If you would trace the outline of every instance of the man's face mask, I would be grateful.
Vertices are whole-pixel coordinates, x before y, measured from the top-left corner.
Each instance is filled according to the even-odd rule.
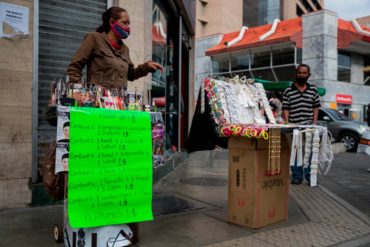
[[[124,27],[117,22],[115,22],[112,26],[111,28],[113,32],[118,39],[127,39],[130,34],[130,27]]]
[[[298,84],[303,86],[307,81],[308,79],[308,77],[296,77],[296,81]]]

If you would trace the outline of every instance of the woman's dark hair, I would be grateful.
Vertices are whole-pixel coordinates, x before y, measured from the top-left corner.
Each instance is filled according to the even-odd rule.
[[[112,7],[108,9],[102,14],[102,23],[96,30],[96,32],[100,32],[100,33],[104,32],[108,33],[110,30],[110,22],[109,24],[110,18],[113,18],[115,20],[117,20],[121,18],[121,13],[124,12],[128,13],[127,12],[126,10],[120,7]]]
[[[63,154],[61,159],[64,160],[62,159],[69,158],[69,154],[68,153],[64,153],[66,154]]]
[[[70,121],[66,122],[63,124],[63,128],[68,127],[70,127],[70,122],[68,122]]]

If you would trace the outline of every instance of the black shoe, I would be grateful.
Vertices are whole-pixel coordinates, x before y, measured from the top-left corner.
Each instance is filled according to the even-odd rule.
[[[302,183],[302,180],[294,178],[291,180],[291,184],[296,184],[297,185]]]

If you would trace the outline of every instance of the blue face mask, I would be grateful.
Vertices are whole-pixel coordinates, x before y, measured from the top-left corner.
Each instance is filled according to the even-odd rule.
[[[112,26],[111,28],[113,32],[118,39],[127,39],[130,34],[130,29],[128,26],[127,28],[122,26],[117,22],[115,22]]]

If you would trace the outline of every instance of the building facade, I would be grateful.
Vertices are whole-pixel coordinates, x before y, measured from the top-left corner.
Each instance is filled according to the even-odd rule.
[[[31,202],[32,194],[29,184],[32,173],[32,117],[33,61],[34,57],[33,50],[34,41],[32,37],[32,31],[29,34],[12,38],[0,38],[0,51],[2,58],[0,64],[0,125],[0,208],[21,206]],[[28,29],[33,30],[35,24],[33,16],[34,8],[33,1],[22,0],[17,2],[18,5],[28,9],[29,17],[27,21]],[[12,3],[16,1],[2,1],[5,3]]]
[[[325,4],[325,0],[293,0],[295,1],[289,0],[283,0],[279,2],[281,6],[280,10],[281,15],[279,19],[280,19],[284,20],[302,16],[304,14],[306,14],[324,9]]]
[[[370,27],[370,15],[363,17],[357,19],[357,21],[358,21],[360,25]]]
[[[206,37],[212,35],[225,33],[231,30],[235,30],[240,29],[243,23],[242,21],[243,9],[243,0],[231,0],[227,1],[219,0],[196,0],[196,39]]]
[[[271,23],[276,19],[284,20],[293,18],[301,16],[305,14],[323,9],[324,5],[324,0],[243,0],[243,25],[250,27],[258,26]]]
[[[323,9],[324,5],[324,0],[233,0],[229,1],[215,0],[197,0],[196,31],[196,67],[195,92],[195,97],[197,96],[201,79],[210,72],[210,57],[205,56],[205,51],[218,43],[224,34],[233,31],[240,30],[244,26],[249,28],[272,23],[276,19],[285,20],[295,18],[305,14]]]
[[[217,44],[222,36],[223,33],[227,33],[231,30],[239,30],[243,25],[243,0],[232,0],[228,1],[220,0],[196,0],[196,41],[195,46],[196,54],[195,65],[196,71],[195,82],[193,94],[194,100],[192,103],[194,108],[199,90],[200,82],[203,76],[210,71],[210,58],[205,55],[205,51],[209,48]]]
[[[355,21],[350,22],[337,18],[336,13],[325,10],[317,11],[296,18],[248,29],[240,41],[232,42],[239,36],[240,32],[227,33],[223,35],[218,44],[206,51],[206,55],[210,56],[212,62],[210,74],[229,76],[239,75],[257,79],[272,81],[295,81],[295,69],[298,64],[303,63],[308,64],[311,68],[311,74],[310,81],[316,85],[326,89],[326,94],[322,98],[323,106],[337,109],[354,119],[363,121],[367,106],[370,101],[370,75],[365,68],[369,66],[370,52],[370,29],[360,25]]]
[[[301,16],[308,13],[320,10],[324,8],[324,0],[232,0],[228,1],[216,0],[197,0],[196,25],[196,38],[201,38],[220,33],[224,33],[239,29],[243,26],[252,27],[271,23],[276,19],[285,20]]]
[[[190,118],[193,110],[192,104],[194,87],[194,65],[195,51],[194,47],[195,23],[195,0],[140,0],[136,1],[120,0],[86,0],[82,2],[69,0],[63,1],[45,0],[25,1],[5,0],[10,7],[27,9],[29,14],[27,21],[29,33],[22,35],[17,35],[5,38],[0,36],[1,54],[10,58],[0,63],[1,82],[0,119],[0,208],[21,207],[33,204],[43,204],[45,195],[39,168],[48,145],[55,138],[56,130],[44,120],[44,113],[47,108],[50,95],[50,84],[52,80],[66,79],[66,69],[71,59],[86,34],[96,29],[101,23],[101,14],[111,6],[119,6],[125,8],[130,15],[132,32],[126,42],[130,50],[131,59],[136,66],[150,59],[161,63],[165,69],[164,74],[156,73],[129,83],[128,90],[142,95],[143,103],[148,104],[159,99],[162,103],[157,108],[164,116],[166,131],[166,155],[169,159],[165,166],[158,168],[154,173],[155,181],[169,172],[184,158],[182,151],[186,149],[186,140]]]

